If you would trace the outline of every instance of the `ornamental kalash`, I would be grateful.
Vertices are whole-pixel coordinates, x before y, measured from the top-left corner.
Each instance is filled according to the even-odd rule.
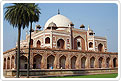
[[[117,73],[118,71],[118,53],[108,52],[107,51],[107,41],[106,37],[95,36],[95,33],[92,31],[88,25],[88,30],[84,30],[85,26],[82,24],[79,29],[75,28],[73,22],[66,17],[58,13],[58,14],[52,17],[46,22],[44,27],[42,31],[40,28],[42,27],[40,25],[36,25],[35,30],[33,30],[31,38],[30,67],[30,76],[37,76],[42,77],[55,76],[73,75],[77,75],[94,74]],[[16,47],[7,51],[3,53],[3,72],[5,77],[9,77],[10,76],[14,77],[16,74],[16,60],[17,48],[17,44]],[[30,36],[27,31],[26,34],[26,40],[21,40],[20,44],[21,48],[20,55],[20,76],[25,76],[27,73],[27,66],[29,41]]]

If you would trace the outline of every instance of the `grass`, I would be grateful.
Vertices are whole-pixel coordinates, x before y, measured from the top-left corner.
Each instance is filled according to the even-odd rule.
[[[119,75],[116,73],[112,74],[102,74],[90,75],[86,75],[74,76],[64,76],[52,77],[50,78],[115,78]]]

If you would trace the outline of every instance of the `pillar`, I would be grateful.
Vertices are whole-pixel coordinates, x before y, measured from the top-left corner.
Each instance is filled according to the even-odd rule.
[[[14,62],[13,66],[14,64],[14,69],[16,69],[16,63],[15,65],[16,60],[15,59],[15,55],[14,58]]]
[[[89,56],[86,57],[85,68],[87,68],[87,70],[90,66],[90,60]]]
[[[46,53],[42,55],[41,65],[41,69],[47,69],[47,54]]]
[[[30,54],[30,69],[33,69],[33,54],[31,50],[29,51],[31,51]]]
[[[6,57],[6,70],[7,68],[7,61],[8,59]]]
[[[71,69],[71,60],[69,59],[71,59],[69,55],[66,57],[65,69],[66,68],[67,69]]]
[[[113,68],[113,58],[110,58],[109,67],[109,68]]]
[[[10,56],[10,69],[12,69],[12,66],[11,68],[12,64],[12,56]]]
[[[102,68],[106,68],[106,57],[104,57],[102,63]]]
[[[98,57],[96,57],[95,60],[94,64],[94,68],[98,68],[99,64],[98,65],[99,61],[98,63]]]
[[[59,54],[56,54],[54,62],[54,69],[59,69]]]
[[[77,58],[76,63],[76,69],[81,69],[80,64],[80,54]]]

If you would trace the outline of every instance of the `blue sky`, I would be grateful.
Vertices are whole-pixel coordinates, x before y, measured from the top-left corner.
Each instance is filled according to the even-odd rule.
[[[79,28],[81,24],[83,24],[87,27],[85,29],[87,30],[89,24],[90,26],[90,28],[95,32],[95,36],[100,36],[107,37],[108,51],[113,52],[117,52],[118,50],[118,6],[116,4],[110,3],[41,3],[37,3],[39,4],[40,12],[41,12],[39,21],[37,23],[33,23],[33,29],[35,29],[35,25],[38,24],[40,24],[43,28],[44,26],[44,25],[49,18],[57,14],[57,10],[60,9],[60,13],[68,18],[74,23],[75,27],[75,28]],[[13,28],[7,21],[3,20],[3,51],[5,51],[15,47],[17,40],[17,36],[18,32],[17,28]],[[26,28],[23,30],[22,28],[21,39],[25,39],[25,31],[28,31],[29,29],[30,28]],[[12,4],[5,4],[4,7],[9,6]],[[4,11],[2,12],[5,12],[5,8]],[[4,18],[4,13],[3,16]]]

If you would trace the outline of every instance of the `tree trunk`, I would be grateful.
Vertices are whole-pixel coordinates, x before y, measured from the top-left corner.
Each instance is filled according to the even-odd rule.
[[[19,74],[20,64],[20,42],[21,30],[21,26],[19,26],[18,29],[18,42],[17,40],[18,44],[17,55],[17,72],[16,77],[19,78]]]
[[[27,78],[29,78],[29,74],[30,64],[30,53],[31,47],[30,49],[31,41],[31,37],[32,27],[32,23],[31,21],[30,33],[30,37],[29,44],[29,48],[28,59],[27,72]]]

